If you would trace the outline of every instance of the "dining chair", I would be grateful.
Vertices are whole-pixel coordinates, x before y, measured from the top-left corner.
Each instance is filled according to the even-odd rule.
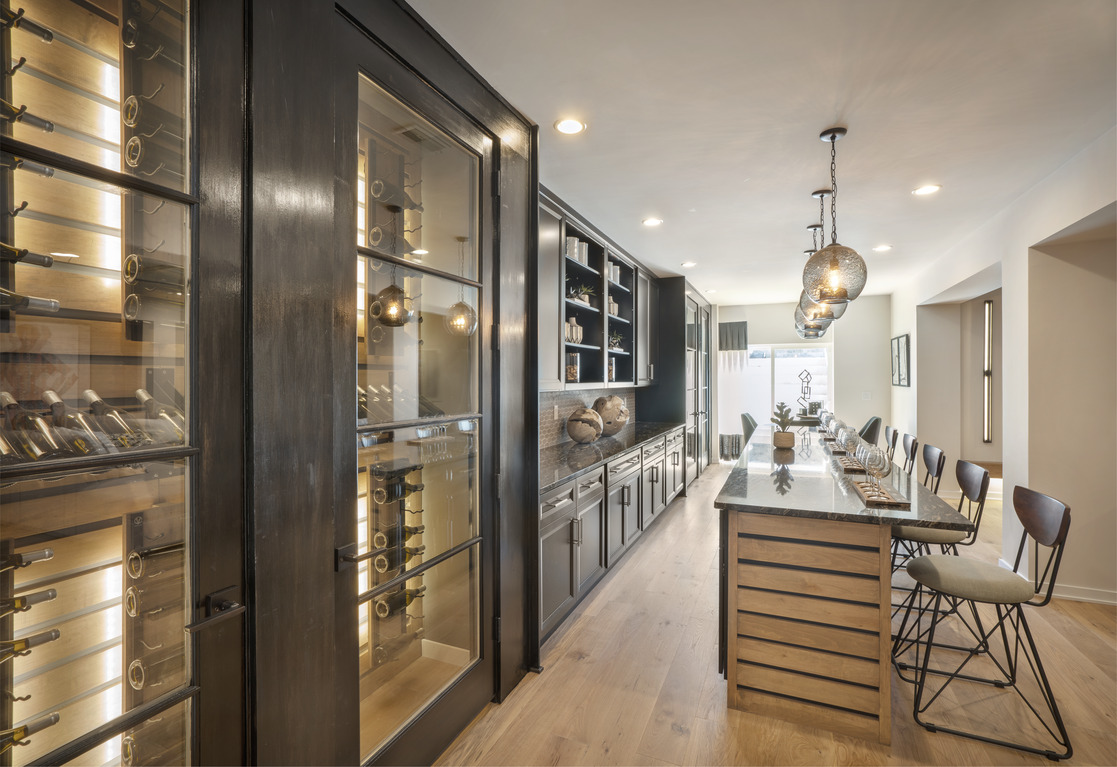
[[[905,601],[906,611],[893,644],[893,663],[899,668],[916,669],[913,714],[916,722],[931,732],[940,731],[1041,755],[1053,760],[1066,759],[1074,753],[1049,680],[1043,666],[1024,609],[1046,606],[1052,597],[1070,523],[1070,508],[1059,500],[1019,485],[1013,491],[1013,507],[1023,530],[1012,570],[971,558],[940,554],[917,557],[908,563],[908,572],[917,584]],[[991,700],[990,691],[967,695],[972,686],[955,685],[947,695],[943,692],[957,680],[1014,690],[1026,705],[1016,712],[1002,702],[997,703],[996,722],[1010,715],[1035,716],[1042,728],[1031,728],[1031,743],[1003,738],[1004,732],[1021,731],[1020,727],[981,732],[967,728],[980,719],[971,716],[955,726],[957,717],[947,723],[929,720],[948,711],[971,710],[978,700]],[[972,641],[961,658],[954,648],[935,641],[941,623],[952,617],[949,626],[966,631]],[[1042,729],[1053,738],[1060,751],[1034,745]],[[979,616],[978,604],[995,613],[995,620],[986,629]],[[978,655],[984,656],[982,668],[993,676],[978,676],[979,669],[966,665]],[[912,650],[916,661],[910,665],[901,661]],[[932,676],[943,681],[939,686],[928,682]],[[1024,561],[1024,549],[1029,548],[1028,562]],[[1022,564],[1030,575],[1021,574]]]
[[[989,471],[969,461],[958,460],[956,464],[956,478],[962,493],[957,510],[973,524],[972,532],[902,525],[892,526],[892,572],[905,567],[912,559],[920,555],[930,553],[930,546],[937,545],[942,554],[958,554],[957,545],[971,546],[977,538],[990,482]]]
[[[867,444],[875,446],[879,437],[879,433],[882,421],[880,417],[872,416],[859,431],[859,435]]]
[[[893,461],[899,435],[899,431],[890,426],[885,426],[885,444],[884,446],[887,451],[889,461]]]
[[[754,418],[748,413],[746,412],[741,414],[743,439],[742,440],[742,447],[747,444],[756,430],[758,425]]]
[[[916,453],[918,445],[918,440],[912,435],[904,433],[903,437],[904,461],[902,470],[910,476],[914,469],[916,461]]]
[[[924,444],[922,452],[923,462],[926,468],[926,474],[923,481],[924,486],[937,496],[942,475],[945,465],[945,454],[941,449],[929,444]]]

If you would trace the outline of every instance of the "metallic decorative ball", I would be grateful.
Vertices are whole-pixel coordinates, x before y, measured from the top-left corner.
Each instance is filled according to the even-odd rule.
[[[631,413],[620,397],[613,395],[597,398],[593,405],[593,410],[599,414],[603,422],[603,428],[602,432],[604,436],[611,436],[618,433],[628,422]]]
[[[567,432],[575,442],[586,444],[594,441],[602,435],[603,423],[601,417],[596,411],[586,408],[578,408],[567,418]]]

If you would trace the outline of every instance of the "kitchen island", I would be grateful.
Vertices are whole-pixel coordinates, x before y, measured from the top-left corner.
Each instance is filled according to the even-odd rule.
[[[890,700],[891,590],[891,527],[898,524],[957,530],[973,529],[965,517],[895,466],[883,485],[910,502],[910,509],[867,508],[852,483],[865,475],[847,475],[816,432],[800,430],[793,449],[775,450],[763,434],[754,435],[714,503],[721,512],[721,579],[720,640],[722,668],[728,679],[728,706],[890,744],[891,738]]]

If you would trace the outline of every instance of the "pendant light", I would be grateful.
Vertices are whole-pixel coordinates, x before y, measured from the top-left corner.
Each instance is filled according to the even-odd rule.
[[[820,140],[831,142],[831,220],[832,226],[831,243],[811,256],[804,267],[803,278],[804,290],[811,300],[817,303],[832,305],[844,304],[856,299],[864,289],[867,277],[867,269],[864,261],[856,251],[838,243],[836,235],[836,141],[846,134],[846,129],[834,126],[820,134]]]
[[[450,334],[458,336],[471,336],[476,330],[478,323],[477,313],[469,304],[464,301],[464,287],[459,285],[459,301],[450,306],[444,321],[445,327]],[[464,258],[465,244],[469,239],[465,237],[458,237],[459,249],[459,276],[464,278]]]
[[[821,338],[825,331],[813,330],[796,327],[796,332],[801,339],[808,340],[815,340]]]
[[[799,305],[806,316],[824,320],[835,320],[841,318],[845,313],[848,303],[834,304],[825,304],[815,303],[804,289],[801,293]],[[818,199],[820,212],[818,224],[811,224],[808,228],[812,233],[812,241],[814,248],[811,255],[817,252],[825,242],[825,198],[833,193],[831,189],[820,189],[812,193],[812,197]]]
[[[376,294],[369,306],[369,315],[383,325],[390,327],[401,327],[409,322],[415,315],[412,298],[407,296],[404,290],[395,284],[395,268],[392,272],[392,283]]]

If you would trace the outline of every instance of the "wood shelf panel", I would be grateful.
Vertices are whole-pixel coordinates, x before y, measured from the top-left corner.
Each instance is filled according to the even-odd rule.
[[[878,631],[880,623],[880,607],[795,595],[747,589],[737,589],[736,600],[737,609],[741,611],[816,622],[841,627],[869,631]]]

